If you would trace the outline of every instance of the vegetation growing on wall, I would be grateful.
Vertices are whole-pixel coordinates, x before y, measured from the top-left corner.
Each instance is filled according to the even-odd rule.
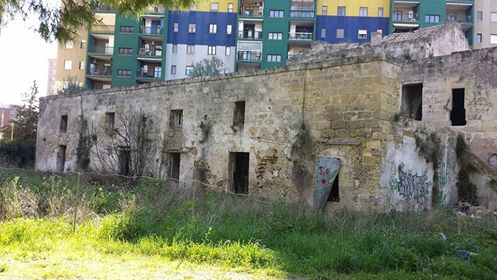
[[[419,128],[416,132],[416,138],[415,138],[418,154],[423,157],[427,162],[432,163],[434,172],[433,173],[432,203],[433,205],[437,205],[439,202],[439,194],[440,190],[439,181],[440,174],[439,173],[440,160],[442,156],[441,153],[441,149],[440,145],[441,141],[438,135],[434,132],[429,133],[425,128]]]
[[[456,184],[459,200],[461,202],[465,202],[474,205],[478,205],[477,186],[470,181],[470,174],[479,170],[469,160],[467,145],[463,135],[459,134],[457,137],[456,148],[456,153],[460,167],[457,177],[458,182]]]

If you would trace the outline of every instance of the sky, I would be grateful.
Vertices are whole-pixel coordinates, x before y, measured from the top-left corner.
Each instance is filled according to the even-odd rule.
[[[22,104],[22,97],[21,93],[30,91],[33,81],[36,80],[39,90],[39,97],[47,95],[48,58],[56,58],[57,50],[57,43],[46,43],[31,27],[36,21],[30,19],[26,22],[19,19],[10,20],[5,26],[0,27],[0,105],[17,104]]]

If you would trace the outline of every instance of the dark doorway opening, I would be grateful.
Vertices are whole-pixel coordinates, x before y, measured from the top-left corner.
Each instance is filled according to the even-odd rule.
[[[180,153],[170,153],[170,178],[177,180],[179,180],[180,170],[180,162],[181,156],[180,158]]]
[[[328,197],[327,201],[332,202],[338,202],[340,201],[339,192],[339,174],[337,174],[332,186],[330,193]]]
[[[412,119],[420,121],[422,120],[422,100],[423,84],[421,83],[419,84],[411,84],[402,86],[402,96],[401,113],[405,116]]]
[[[64,172],[64,168],[66,159],[66,149],[67,149],[66,145],[60,145],[57,157],[57,171],[60,172]]]
[[[128,147],[119,147],[118,149],[119,173],[121,175],[126,176],[130,175],[130,169],[131,157],[130,148]]]
[[[466,124],[465,98],[465,89],[463,88],[461,89],[453,89],[452,92],[452,108],[450,116],[450,118],[452,126],[465,126]]]
[[[248,194],[249,176],[249,153],[240,153],[234,152],[236,153],[230,153],[229,164],[230,180],[231,190],[236,193],[244,194]]]

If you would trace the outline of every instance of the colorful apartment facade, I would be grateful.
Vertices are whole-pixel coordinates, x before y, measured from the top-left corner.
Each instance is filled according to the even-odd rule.
[[[497,0],[475,0],[475,9],[474,32],[474,47],[478,48],[497,47]]]
[[[394,32],[405,32],[450,21],[460,22],[471,44],[473,40],[474,0],[280,0],[276,1],[260,0],[206,0],[181,11],[168,10],[158,6],[152,7],[139,18],[127,18],[104,7],[96,7],[96,16],[102,19],[101,24],[92,28],[87,35],[88,46],[85,56],[86,67],[83,81],[87,88],[94,89],[125,86],[156,81],[186,78],[196,62],[215,56],[223,61],[226,73],[285,66],[288,58],[309,49],[313,41],[322,41],[332,43],[361,43],[370,41],[372,32],[380,32],[384,35]]]
[[[473,44],[474,6],[474,0],[390,0],[392,13],[391,17],[390,32],[407,32],[426,27],[443,24],[450,21],[455,21],[460,23],[471,46]],[[483,0],[475,0],[477,2]]]

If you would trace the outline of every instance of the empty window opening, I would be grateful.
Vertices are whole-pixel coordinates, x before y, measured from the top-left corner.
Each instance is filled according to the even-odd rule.
[[[230,185],[231,191],[241,194],[248,194],[249,190],[248,191],[249,177],[249,153],[230,152],[229,157],[229,169],[230,177],[229,175]]]
[[[60,132],[65,132],[67,131],[68,115],[63,115],[61,116],[60,127]]]
[[[422,101],[423,83],[419,84],[411,84],[402,86],[402,96],[401,113],[405,116],[412,119],[420,121],[422,120]]]
[[[130,174],[131,153],[131,152],[129,147],[123,146],[125,147],[118,147],[119,174],[125,176],[131,175]]]
[[[173,128],[180,128],[182,127],[183,117],[183,110],[171,110],[170,119],[170,127]]]
[[[338,202],[340,201],[339,192],[339,174],[337,174],[332,186],[330,193],[328,197],[327,201],[332,202]]]
[[[60,172],[64,172],[64,168],[66,159],[66,145],[60,145],[57,157],[57,171]]]
[[[243,129],[244,124],[245,120],[245,101],[237,101],[239,102],[235,102],[235,108],[234,113],[233,126],[237,127],[238,128]]]
[[[105,114],[106,128],[106,129],[108,133],[112,133],[114,131],[115,127],[115,113],[113,112],[108,112]]]
[[[179,180],[180,170],[180,162],[181,156],[180,158],[180,153],[176,152],[172,153],[169,153],[170,157],[170,164],[169,168],[170,170],[169,174],[170,178],[175,180]]]
[[[452,92],[452,108],[450,116],[450,118],[452,126],[465,126],[466,124],[465,98],[465,90],[466,89],[463,88],[459,89],[453,89]]]

